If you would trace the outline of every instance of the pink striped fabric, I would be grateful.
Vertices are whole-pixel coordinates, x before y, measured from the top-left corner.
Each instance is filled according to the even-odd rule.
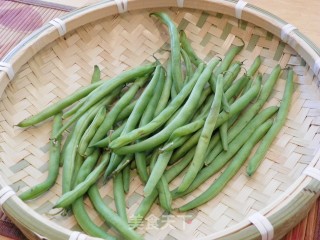
[[[72,8],[56,4],[52,4],[34,0],[20,1],[12,1],[0,0],[0,59],[11,49],[20,41],[25,37],[40,27],[45,23],[63,14],[68,10],[71,10]]]

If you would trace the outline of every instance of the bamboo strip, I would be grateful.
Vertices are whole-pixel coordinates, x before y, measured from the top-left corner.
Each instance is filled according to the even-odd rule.
[[[317,183],[309,177],[301,175],[294,183],[289,186],[281,187],[286,190],[285,193],[278,196],[276,200],[261,210],[275,226],[277,238],[283,236],[285,232],[291,228],[293,224],[298,222],[299,218],[304,216],[298,206],[305,205],[307,210],[312,204],[319,193],[319,183]],[[19,70],[30,58],[35,55],[48,44],[54,41],[59,43],[54,50],[63,54],[63,48],[59,49],[65,43],[60,39],[56,30],[49,26],[45,26],[28,39],[24,44],[19,46],[7,55],[4,59],[13,63],[16,70]],[[118,10],[116,6],[113,2],[102,3],[83,9],[62,18],[66,23],[68,32],[76,30],[85,41],[90,42],[90,26],[82,29],[77,29],[80,26],[100,19],[107,16],[118,15]],[[266,16],[259,12],[259,9],[251,8],[247,5],[242,14],[242,18],[249,22],[253,22],[263,28],[267,29],[276,36],[280,36],[280,29],[285,23],[276,19],[271,16]],[[258,231],[246,219],[244,221],[234,225],[223,231],[217,233],[212,237],[234,239],[238,239],[243,236],[246,239],[252,239],[260,237]],[[191,9],[205,9],[206,11],[214,13],[215,11],[232,16],[234,12],[235,1],[203,1],[196,2],[192,1],[185,1],[184,6]],[[146,1],[130,0],[128,6],[130,11],[139,10],[147,8],[158,8],[170,6],[176,7],[177,1],[165,1],[158,3],[155,1]],[[297,50],[301,52],[301,56],[306,59],[308,64],[312,64],[317,54],[313,48],[307,44],[300,36],[294,35],[298,45]],[[9,81],[3,72],[0,72],[1,86],[2,93],[6,87]],[[281,229],[288,220],[287,216],[294,216],[291,214],[295,214],[300,217],[294,218],[287,228]],[[226,37],[225,42],[221,41],[222,45],[226,47],[233,43],[234,37]],[[266,72],[274,64],[274,60],[266,61],[264,68]],[[316,166],[319,160],[318,153],[310,164]],[[6,208],[9,215],[13,209],[7,206],[12,202],[8,200],[4,207]],[[291,54],[289,49],[279,50],[281,55]],[[238,176],[237,186],[242,184],[241,176]],[[273,47],[274,52],[278,51],[279,46],[275,46],[269,45]],[[263,36],[263,32],[256,32],[256,36]],[[75,50],[69,50],[76,53],[78,47],[76,43]],[[57,75],[61,74],[53,69],[52,72]],[[278,171],[285,173],[286,170],[279,168]],[[292,146],[289,146],[288,152],[292,152]],[[278,186],[276,182],[271,188]],[[282,159],[285,161],[285,152]],[[224,30],[227,32],[229,26]],[[65,77],[62,73],[61,78]],[[223,18],[220,23],[223,24]],[[77,41],[77,38],[71,41]],[[130,58],[130,52],[127,57]],[[278,87],[281,89],[281,83]],[[31,230],[35,231],[32,226]],[[179,9],[176,10],[179,14]]]

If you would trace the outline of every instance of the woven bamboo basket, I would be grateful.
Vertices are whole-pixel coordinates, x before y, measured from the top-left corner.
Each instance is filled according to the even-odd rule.
[[[14,126],[20,121],[89,83],[94,64],[101,66],[103,78],[111,77],[125,70],[153,60],[154,53],[159,59],[166,58],[169,37],[166,28],[158,21],[149,17],[149,13],[162,10],[168,13],[180,29],[184,29],[194,48],[202,59],[208,60],[215,55],[223,57],[231,45],[237,45],[240,37],[246,45],[236,59],[244,62],[244,68],[250,66],[256,56],[260,55],[264,59],[258,71],[267,76],[278,62],[282,68],[291,65],[295,73],[295,91],[287,121],[269,150],[258,172],[252,177],[246,176],[244,167],[217,197],[195,210],[183,214],[174,212],[168,218],[158,205],[154,204],[144,223],[138,230],[146,239],[260,239],[262,234],[267,239],[280,239],[304,217],[319,195],[320,191],[319,173],[320,165],[320,140],[319,131],[320,119],[319,68],[320,50],[296,29],[284,34],[284,28],[288,23],[250,4],[243,5],[243,1],[229,0],[211,0],[185,1],[165,0],[161,1],[149,0],[130,0],[128,1],[103,1],[62,16],[58,22],[58,26],[48,23],[25,39],[3,58],[0,74],[0,88],[1,94],[0,109],[1,143],[0,181],[2,209],[24,233],[30,239],[95,239],[87,235],[78,233],[82,232],[72,215],[64,216],[52,213],[52,207],[61,194],[61,176],[49,192],[33,201],[23,203],[16,194],[45,179],[47,172],[48,145],[51,128],[51,121],[26,129],[22,129]],[[143,198],[143,186],[137,176],[133,176],[127,199],[127,208],[128,216],[132,215]],[[272,226],[274,237],[270,231],[264,235],[249,218],[258,211]],[[284,88],[285,74],[282,74],[267,105],[278,104]],[[174,202],[174,206],[178,206],[192,199],[207,188],[215,178],[214,176],[191,194]],[[99,188],[107,204],[115,210],[112,194],[112,183]],[[100,226],[113,233],[94,210],[89,200],[85,200],[86,206],[91,217]],[[182,180],[178,178],[169,186],[174,187]]]

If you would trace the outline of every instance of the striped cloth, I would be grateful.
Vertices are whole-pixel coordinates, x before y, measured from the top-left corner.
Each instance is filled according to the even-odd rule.
[[[73,8],[64,6],[62,5],[33,0],[19,1],[14,1],[0,0],[0,59],[12,48],[20,41],[26,36],[44,24],[52,19],[57,17],[73,9]]]

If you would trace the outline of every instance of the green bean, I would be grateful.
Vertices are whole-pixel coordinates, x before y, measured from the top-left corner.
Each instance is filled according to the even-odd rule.
[[[137,101],[137,99],[135,99],[120,112],[116,119],[116,122],[121,121],[122,121],[128,118],[134,108]]]
[[[61,155],[62,160],[63,158],[62,179],[62,193],[66,193],[72,189],[75,166],[76,158],[78,154],[76,149],[78,136],[77,133],[79,133],[79,131],[72,131],[70,135],[72,135],[71,136],[68,141],[64,144],[63,149]],[[85,118],[81,119],[80,119],[77,125],[79,126],[83,119]]]
[[[181,48],[184,49],[189,56],[191,62],[196,66],[203,62],[196,54],[191,45],[184,31],[182,29],[180,32],[180,38]]]
[[[181,49],[181,54],[184,61],[185,69],[185,78],[184,82],[186,82],[190,79],[193,74],[192,64],[190,59],[187,53],[184,49]]]
[[[176,148],[169,162],[170,165],[176,162],[177,161],[193,147],[196,145],[201,134],[202,129],[200,129],[194,134],[178,148]]]
[[[225,93],[222,93],[222,107],[224,111],[228,113],[229,111],[230,113],[230,105],[226,97]]]
[[[60,207],[64,208],[71,205],[74,201],[85,193],[86,193],[89,188],[99,179],[99,177],[107,165],[109,161],[109,157],[106,157],[102,159],[102,160],[96,168],[87,176],[85,180],[80,183],[72,190],[62,195],[58,200],[54,206],[54,208],[58,208]]]
[[[219,132],[222,145],[224,151],[227,151],[228,149],[228,122],[226,122],[222,124],[219,128]]]
[[[158,116],[167,105],[170,99],[171,90],[172,84],[172,77],[171,66],[171,62],[169,58],[167,65],[165,82],[164,84],[162,93],[157,106],[154,113],[154,116]]]
[[[239,94],[242,90],[242,89],[247,87],[248,85],[249,80],[250,80],[259,68],[261,64],[261,57],[259,56],[257,56],[252,64],[245,74],[232,84],[228,90],[227,89],[226,95],[227,99],[230,99],[231,96],[235,96]],[[251,88],[247,88],[244,92],[245,92]]]
[[[93,83],[97,82],[101,80],[101,71],[98,65],[94,65],[94,68],[93,73],[91,79],[91,83]]]
[[[171,156],[173,152],[171,151],[168,151],[161,153],[158,158],[152,171],[151,172],[149,177],[144,188],[144,192],[145,196],[147,196],[151,194],[153,190],[157,185],[163,173],[164,173]]]
[[[251,151],[258,141],[259,141],[272,125],[272,120],[270,119],[257,128],[255,132],[252,134],[248,140],[238,152],[230,163],[222,173],[207,190],[191,201],[177,209],[182,212],[190,210],[199,206],[207,202],[213,198],[218,195],[218,194],[226,185],[240,169],[251,152]]]
[[[150,122],[153,118],[155,114],[155,111],[158,105],[159,100],[164,86],[165,76],[165,72],[162,68],[162,70],[160,74],[158,82],[154,91],[154,93],[140,120],[139,127],[141,127],[145,125]],[[148,175],[146,163],[146,157],[144,153],[135,153],[135,158],[137,170],[137,172],[142,182],[146,182],[148,178]]]
[[[182,88],[183,84],[182,73],[181,63],[180,50],[179,33],[174,23],[171,19],[166,13],[162,12],[154,12],[156,13],[151,13],[150,16],[154,16],[161,20],[168,28],[169,33],[170,37],[170,41],[171,55],[170,54],[172,68],[172,72],[173,84],[175,87],[176,92],[179,93]]]
[[[238,96],[245,86],[249,81],[251,77],[245,74],[239,78],[239,79],[235,81],[225,93],[226,99],[227,97],[228,102],[230,102],[230,99],[234,98]]]
[[[167,123],[166,122],[184,102],[189,95],[197,81],[202,72],[204,68],[204,64],[200,64],[194,74],[192,78],[184,87],[181,91],[167,107],[156,117],[152,121],[146,125],[140,128],[138,128],[124,135],[113,141],[109,145],[109,147],[118,147],[123,146],[131,142],[133,142],[140,138],[144,137],[151,133],[155,131],[164,124]]]
[[[73,131],[72,132],[71,140],[67,142],[67,146],[65,146],[60,157],[64,159],[63,162],[64,162],[62,172],[62,192],[65,193],[71,189],[72,185],[72,179],[74,175],[75,163],[75,158],[78,152],[77,147],[80,140],[87,127],[94,117],[100,106],[109,104],[118,94],[120,90],[120,87],[116,91],[112,92],[112,94],[106,98],[101,100],[92,107],[77,121]]]
[[[198,102],[195,111],[196,109],[196,111],[191,120],[192,121],[196,118],[201,118],[201,117],[204,113],[206,111],[210,108],[210,105],[207,103],[209,99],[208,98],[209,95],[213,95],[212,94],[211,88],[207,87],[202,91],[202,94]],[[180,108],[175,112],[165,124],[164,127],[165,127],[168,125],[179,115],[182,108]]]
[[[150,195],[145,197],[142,201],[139,206],[136,210],[132,219],[129,220],[133,228],[137,228],[143,219],[151,209],[152,205],[158,196],[158,190],[154,189]],[[183,159],[174,165],[165,172],[164,175],[168,183],[169,183],[185,169],[191,161],[194,154],[194,149],[188,152]]]
[[[224,91],[225,91],[229,88],[233,81],[237,76],[241,69],[241,65],[243,64],[238,61],[233,64],[229,67],[230,64],[232,59],[227,57],[224,61],[221,62],[221,64],[216,70],[211,78],[212,82],[210,84],[212,88],[215,86],[216,82],[216,75],[217,77],[219,73],[220,74],[224,73]],[[230,106],[226,95],[223,91],[222,98],[222,107],[226,113],[230,111]],[[223,70],[229,68],[229,70],[227,70],[223,71]],[[231,54],[233,51],[230,50]],[[236,54],[236,51],[233,53]]]
[[[87,156],[85,152],[90,141],[96,132],[98,127],[99,127],[104,120],[107,114],[107,111],[105,106],[102,106],[94,118],[91,123],[85,131],[79,142],[78,147],[78,153],[83,156]]]
[[[159,202],[161,207],[165,210],[169,212],[171,212],[171,206],[172,200],[171,195],[168,184],[167,179],[166,180],[165,176],[161,176],[159,182],[156,187],[159,193]],[[150,171],[152,172],[154,168],[156,161],[159,155],[158,151],[154,151],[150,158]]]
[[[123,131],[126,122],[123,123],[123,124],[114,130],[110,131],[112,130],[109,131],[110,135],[109,133],[106,137],[99,141],[93,144],[92,144],[88,146],[93,148],[96,147],[103,148],[108,146],[110,142],[114,140],[119,137],[120,137],[122,131]]]
[[[73,136],[74,127],[69,129],[69,133],[66,138],[64,142],[61,147],[61,151],[60,155],[59,166],[62,167],[63,167],[64,159],[62,156],[63,156],[65,151],[66,151],[67,147],[68,146],[70,141],[72,140]]]
[[[228,70],[224,72],[223,80],[224,84],[223,89],[224,91],[228,90],[230,86],[231,86],[233,81],[235,80],[239,73],[241,69],[241,67],[243,63],[238,61],[236,61],[236,62],[232,64]]]
[[[140,124],[142,126],[146,125],[148,123],[153,119],[155,111],[156,108],[160,99],[162,91],[164,86],[165,78],[165,71],[161,66],[157,83],[156,84],[154,89],[153,94],[149,102],[146,107],[144,112],[141,117]]]
[[[194,115],[192,119],[192,121],[198,120],[199,119],[203,117],[203,116],[208,114],[211,104],[211,103],[213,100],[214,95],[210,87],[206,87],[202,92],[202,95],[198,103],[197,111]]]
[[[74,216],[77,222],[83,231],[91,235],[91,236],[109,240],[115,240],[116,238],[110,235],[99,226],[98,227],[90,217],[87,212],[83,201],[83,197],[78,197],[80,198],[76,199],[74,203],[72,203],[72,208]]]
[[[59,168],[61,141],[61,137],[57,138],[59,139],[54,140],[52,139],[50,140],[49,157],[48,174],[46,179],[42,182],[30,188],[19,195],[19,197],[23,200],[27,200],[35,198],[41,195],[51,188],[54,184],[55,183],[59,173]],[[54,117],[53,122],[52,131],[51,135],[53,135],[61,128],[62,124],[62,113],[59,113]]]
[[[177,148],[184,144],[190,138],[189,134],[193,133],[204,126],[205,118],[207,115],[211,106],[212,100],[213,102],[214,95],[209,95],[211,96],[207,97],[208,96],[207,92],[211,94],[211,92],[210,88],[207,88],[203,93],[202,97],[204,98],[199,101],[199,106],[202,106],[195,115],[193,121],[175,130],[174,131],[169,138],[168,143],[164,145],[165,146],[158,150],[161,151],[172,151]],[[203,104],[204,100],[206,102]],[[186,149],[189,150],[190,148]]]
[[[73,115],[79,110],[86,100],[86,97],[85,97],[81,99],[80,99],[78,103],[74,106],[72,106],[72,108],[65,111],[62,116],[62,119],[66,119],[72,116]]]
[[[170,192],[168,183],[165,177],[163,176],[162,176],[159,181],[157,187],[159,195],[159,199],[160,205],[165,211],[170,212],[172,211],[172,199],[171,194]]]
[[[224,79],[223,77],[224,85],[224,91],[226,91],[232,84],[232,83],[237,76],[241,69],[241,64],[240,62],[236,62],[236,63],[232,65],[228,71],[224,72]],[[224,92],[222,94],[222,108],[226,113],[230,112],[230,105],[227,96],[228,95]]]
[[[130,183],[131,177],[130,166],[128,163],[127,165],[123,170],[123,188],[125,193],[128,193],[130,188]]]
[[[82,147],[82,151],[80,151],[80,153],[85,154],[90,154],[93,150],[95,148],[87,148],[87,146],[89,146],[99,141],[104,138],[107,132],[111,129],[120,113],[132,100],[140,88],[145,84],[148,79],[148,77],[144,76],[134,82],[133,84],[115,104],[112,108],[107,114],[103,121],[96,129],[95,131],[92,131],[93,135],[85,139]]]
[[[172,140],[168,141],[163,147],[159,148],[159,152],[161,153],[167,151],[173,151],[177,148],[184,144],[190,137],[189,135],[187,135],[183,136],[177,137]],[[169,164],[171,165],[173,163],[170,158]]]
[[[117,212],[120,217],[126,222],[128,222],[127,214],[126,209],[125,195],[124,191],[123,180],[122,172],[120,172],[114,176],[113,181],[113,189],[114,199],[116,207]]]
[[[175,98],[178,94],[175,88],[175,86],[176,85],[172,84],[170,93],[171,101],[174,99],[175,99]]]
[[[131,163],[133,159],[133,155],[129,154],[131,155],[126,155],[117,166],[115,170],[114,170],[108,175],[107,180],[108,180],[116,176],[118,173],[123,172],[124,169]]]
[[[138,152],[140,153],[135,153],[135,161],[136,165],[137,173],[140,179],[143,183],[146,183],[148,178],[148,175],[146,163],[146,157],[144,153],[142,153]]]
[[[85,206],[83,200],[83,196],[81,196],[72,203],[72,207],[73,213],[77,222],[84,231],[89,234],[93,236],[102,238],[107,239],[113,239],[115,238],[111,236],[101,228],[94,223],[86,211]],[[98,160],[100,155],[100,151],[96,150],[93,154],[86,158],[77,175],[75,186],[84,181],[85,179],[89,174],[95,166]],[[102,157],[108,157],[108,155],[104,153]]]
[[[196,120],[188,124],[182,126],[173,131],[171,135],[170,136],[169,141],[171,141],[176,138],[178,137],[182,137],[193,133],[203,127],[205,121],[205,117],[202,118],[197,120]],[[162,148],[163,151],[166,148]],[[169,144],[171,144],[170,142]]]
[[[236,46],[231,46],[228,50],[223,59],[219,68],[215,73],[217,78],[219,73],[220,74],[227,70],[230,65],[234,59],[236,55],[240,53],[244,47],[245,45],[243,41],[241,40],[242,41],[242,45]]]
[[[261,81],[255,81],[251,89],[238,99],[231,105],[229,113],[223,112],[220,113],[217,120],[216,127],[219,127],[223,123],[236,114],[242,111],[258,94],[260,90],[261,85]],[[162,142],[167,139],[170,134],[170,130],[172,133],[172,129],[167,127],[164,131],[166,135],[159,137],[159,133],[149,138],[147,143],[145,139],[144,141],[137,144],[133,144],[131,145],[113,149],[114,152],[118,154],[126,154],[140,151],[144,151],[152,146],[156,146]],[[177,126],[169,126],[173,128],[173,129],[177,127]],[[177,118],[181,120],[178,116]],[[184,116],[185,117],[188,115]]]
[[[208,146],[218,118],[221,106],[221,102],[223,89],[223,76],[221,73],[218,77],[216,86],[214,99],[212,103],[210,111],[207,117],[200,136],[196,149],[195,154],[190,166],[183,179],[178,189],[178,191],[182,192],[186,190],[190,185],[204,164],[205,158],[204,154],[207,150]]]
[[[38,113],[27,118],[17,124],[17,126],[22,127],[26,127],[30,126],[35,125],[57,114],[63,110],[77,101],[85,97],[86,96],[95,89],[100,86],[104,83],[104,81],[100,81],[93,84],[88,85],[77,90],[72,94],[71,94],[64,98],[52,104],[44,109]]]
[[[245,44],[243,44],[239,46],[234,46],[230,47],[221,63],[218,67],[213,73],[210,79],[210,84],[213,91],[215,90],[215,86],[218,75],[226,71],[228,71],[227,70],[235,57],[238,53],[240,53],[243,48]]]
[[[252,77],[257,71],[259,68],[261,64],[262,60],[261,61],[261,56],[257,56],[254,60],[252,64],[248,70],[247,71],[247,75]]]
[[[100,150],[98,149],[96,149],[90,156],[86,157],[81,166],[76,176],[75,185],[75,186],[81,183],[88,175],[94,168],[99,159],[100,155]],[[104,156],[106,155],[105,153]]]
[[[198,105],[197,104],[201,96],[202,91],[205,85],[209,79],[212,73],[212,71],[216,65],[218,60],[213,58],[207,65],[205,69],[202,73],[198,80],[185,104],[182,106],[181,110],[174,120],[168,125],[159,132],[149,138],[138,143],[133,144],[129,146],[124,147],[121,149],[129,149],[131,150],[120,151],[117,149],[112,149],[118,154],[122,154],[126,151],[130,153],[149,150],[163,143],[167,140],[174,129],[181,126],[187,122],[193,115]],[[109,146],[111,148],[115,148],[114,144],[110,143]]]
[[[260,91],[261,87],[261,83],[260,79],[256,79],[256,80],[250,90],[247,92],[233,103],[230,107],[230,111],[229,113],[223,112],[220,113],[217,120],[216,126],[218,127],[223,123],[229,119],[236,114],[240,112],[247,107],[250,102],[255,98],[256,98]]]
[[[231,66],[229,70],[225,72],[223,80],[224,81],[224,85],[223,89],[224,91],[228,90],[232,83],[238,75],[241,69],[241,67],[242,63],[238,61],[231,65]],[[221,136],[221,139],[223,144],[224,150],[227,150],[228,146],[227,147],[228,139],[227,141],[228,133],[227,135],[228,123],[226,122],[219,127],[219,131]],[[228,112],[230,111],[230,106],[227,97],[227,95],[223,92],[222,100],[222,104],[225,111]]]
[[[165,149],[164,150],[168,151],[175,150],[171,158],[169,162],[170,165],[174,163],[175,162],[187,152],[195,145],[196,145],[200,136],[201,128],[195,132],[192,136],[185,136],[174,140],[170,143],[163,147]],[[198,122],[202,121],[204,125],[205,120],[201,118],[206,117],[210,109],[214,96],[215,95],[211,94],[208,98],[207,95],[204,104],[201,99],[199,102],[201,106],[203,106],[195,115],[195,116],[193,120]],[[212,93],[211,88],[207,88],[204,92],[209,89],[209,93]],[[176,150],[175,149],[179,147],[180,148]]]
[[[110,162],[105,171],[103,175],[103,182],[106,183],[110,179],[113,172],[120,166],[122,166],[122,163],[126,160],[124,160],[126,156],[124,155],[118,155],[114,153],[111,154]]]
[[[143,238],[136,232],[122,219],[111,209],[106,205],[101,196],[98,189],[97,185],[93,185],[89,188],[88,193],[89,197],[94,207],[97,211],[103,218],[106,222],[107,224],[111,226],[119,232],[125,239],[136,240],[142,240]]]
[[[212,176],[223,168],[223,167],[245,143],[248,139],[251,134],[263,123],[267,120],[274,114],[277,107],[273,106],[265,109],[259,113],[249,122],[245,128],[241,130],[239,134],[229,143],[228,151],[221,152],[208,166],[203,168],[199,173],[192,183],[188,188],[188,189],[183,192],[179,193],[176,189],[172,191],[172,195],[174,199],[185,195],[191,192],[201,185],[204,182]],[[206,156],[210,157],[210,153]]]
[[[293,72],[292,68],[289,68],[288,75],[284,92],[283,96],[278,113],[275,119],[274,123],[271,128],[266,135],[262,140],[253,157],[249,161],[247,168],[247,173],[250,177],[254,173],[259,166],[266,153],[274,140],[285,123],[290,107],[292,97],[294,89],[293,76]]]
[[[75,156],[73,169],[71,181],[71,189],[73,189],[76,183],[77,176],[79,172],[79,171],[81,168],[85,158],[82,156],[77,152],[76,151],[76,156]]]
[[[251,77],[252,77],[259,68],[261,64],[261,58],[262,57],[258,56],[254,59],[254,61],[249,69],[248,69],[246,74]],[[250,88],[251,82],[248,82],[245,87],[244,91],[246,91]]]
[[[112,79],[104,82],[99,88],[97,88],[90,93],[87,100],[81,107],[69,120],[60,130],[55,137],[57,137],[61,134],[89,109],[98,102],[106,96],[111,93],[117,88],[122,85],[135,80],[140,77],[150,74],[154,70],[155,66],[154,64],[149,64],[147,65],[143,65],[127,71],[121,73]]]

